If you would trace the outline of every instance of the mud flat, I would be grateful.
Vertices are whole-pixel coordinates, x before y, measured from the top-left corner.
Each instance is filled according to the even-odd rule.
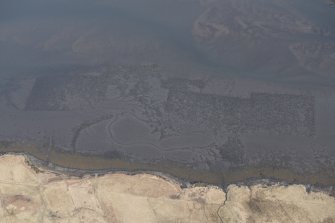
[[[276,184],[271,185],[257,184],[250,186],[241,186],[234,184],[230,185],[226,190],[213,186],[201,186],[191,185],[187,187],[183,187],[175,181],[149,174],[139,174],[131,175],[120,173],[113,173],[102,175],[76,177],[35,167],[22,155],[7,155],[0,156],[0,189],[1,193],[0,222],[138,222],[235,222],[315,222],[326,223],[335,221],[335,198],[324,192],[307,191],[305,186],[296,184],[287,186]]]

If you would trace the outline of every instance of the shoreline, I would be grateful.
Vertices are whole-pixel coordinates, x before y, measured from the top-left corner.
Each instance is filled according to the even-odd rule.
[[[305,185],[309,188],[315,188],[316,190],[329,191],[335,196],[335,176],[333,172],[322,171],[315,173],[309,173],[301,174],[289,169],[275,169],[265,166],[255,167],[251,166],[238,169],[234,169],[224,170],[220,172],[215,172],[208,170],[197,170],[181,166],[162,164],[154,164],[142,163],[110,158],[96,155],[77,154],[69,152],[52,150],[47,154],[37,147],[31,144],[15,143],[0,147],[0,154],[20,154],[27,157],[32,165],[41,167],[48,170],[79,177],[86,175],[101,175],[109,173],[124,173],[131,175],[142,173],[147,173],[166,178],[171,179],[183,187],[191,184],[208,185],[214,185],[224,189],[233,184],[252,185],[256,182],[262,182],[266,184],[277,183],[281,183],[285,185],[291,185],[298,184]]]
[[[286,186],[301,185],[305,187],[307,193],[316,192],[321,192],[326,194],[332,197],[335,197],[335,185],[329,185],[326,186],[322,185],[318,185],[290,182],[273,178],[250,178],[242,181],[234,182],[229,184],[223,185],[218,185],[205,182],[193,182],[170,175],[172,174],[157,171],[143,170],[121,170],[115,169],[93,170],[88,170],[76,169],[59,166],[49,162],[48,165],[45,165],[44,161],[37,158],[32,155],[23,153],[5,153],[0,155],[0,157],[8,155],[17,156],[21,156],[25,157],[26,163],[33,169],[44,172],[45,171],[58,175],[65,175],[69,177],[76,177],[80,178],[93,177],[98,177],[107,175],[112,174],[123,174],[129,176],[133,176],[137,175],[146,174],[158,177],[168,182],[179,185],[182,188],[205,187],[214,188],[218,188],[222,190],[227,193],[229,186],[234,185],[241,187],[249,187],[260,185],[268,187],[275,186]]]

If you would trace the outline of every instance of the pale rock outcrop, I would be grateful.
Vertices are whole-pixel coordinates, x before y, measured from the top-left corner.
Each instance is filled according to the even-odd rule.
[[[148,174],[129,175],[120,173],[108,174],[101,176],[72,177],[62,174],[36,168],[29,165],[24,156],[6,155],[0,157],[0,223],[15,222],[55,222],[59,223],[66,222],[104,223],[119,222],[131,223],[170,222],[255,222],[331,222],[335,221],[335,199],[327,194],[319,192],[307,193],[305,187],[301,185],[283,186],[276,185],[272,186],[256,185],[251,187],[231,185],[228,189],[227,195],[222,189],[213,186],[181,188],[179,184],[171,180]]]

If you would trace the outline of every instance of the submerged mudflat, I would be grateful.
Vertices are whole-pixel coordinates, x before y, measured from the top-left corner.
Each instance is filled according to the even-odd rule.
[[[140,174],[130,175],[119,173],[91,176],[75,177],[35,167],[28,163],[25,157],[21,155],[2,155],[0,159],[0,189],[1,193],[0,222],[93,222],[97,223],[110,222],[121,223],[179,222],[206,222],[210,223],[231,222],[311,222],[320,223],[333,222],[335,218],[335,198],[323,192],[307,192],[305,186],[301,185],[284,186],[279,184],[244,186],[230,185],[226,191],[214,186],[198,186],[192,185],[183,189],[177,182],[169,179],[148,174]]]
[[[164,71],[152,65],[107,67],[106,70],[99,70],[95,73],[87,73],[76,69],[66,74],[34,76],[16,79],[20,84],[0,95],[0,152],[21,152],[28,153],[46,162],[69,168],[88,170],[104,169],[145,170],[164,172],[193,181],[199,181],[220,184],[227,184],[252,178],[273,178],[286,181],[311,184],[334,185],[335,173],[334,129],[335,121],[335,89],[327,86],[305,86],[300,89],[293,85],[250,80],[243,78],[224,77],[204,79],[200,78],[179,78],[163,75]]]

